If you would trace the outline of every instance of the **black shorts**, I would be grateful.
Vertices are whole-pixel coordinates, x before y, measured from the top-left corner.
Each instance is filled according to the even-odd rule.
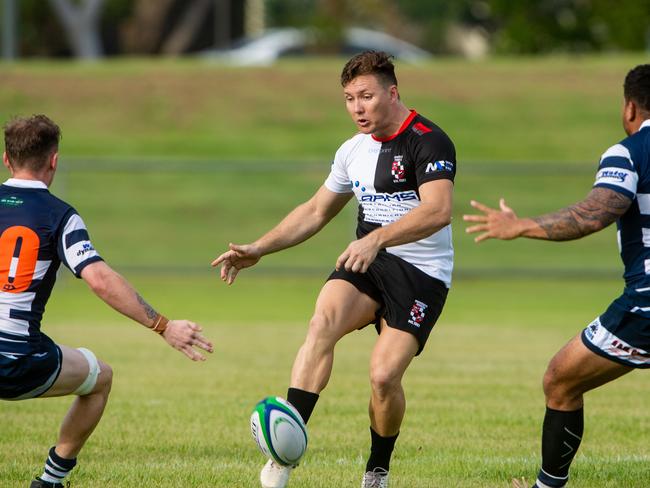
[[[60,349],[46,334],[41,334],[39,342],[35,344],[32,351],[28,354],[12,356],[11,354],[0,354],[0,399],[7,400],[19,400],[37,397],[49,390],[59,376],[62,363],[62,354]]]
[[[340,279],[350,282],[361,292],[369,296],[380,304],[374,323],[378,333],[380,332],[380,319],[384,318],[388,326],[411,333],[417,339],[419,346],[416,356],[421,353],[431,331],[442,311],[449,290],[442,281],[432,277],[406,261],[385,251],[380,251],[366,273],[356,273],[342,269],[331,273],[327,280]]]

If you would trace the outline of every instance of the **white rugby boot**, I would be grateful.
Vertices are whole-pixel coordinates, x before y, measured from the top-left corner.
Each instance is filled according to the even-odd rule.
[[[368,471],[364,474],[361,485],[361,488],[388,488],[389,472],[381,467],[377,467],[371,471]]]
[[[290,466],[283,466],[275,462],[271,459],[269,459],[261,471],[260,476],[260,480],[262,488],[285,488],[288,482],[291,472],[294,468]]]

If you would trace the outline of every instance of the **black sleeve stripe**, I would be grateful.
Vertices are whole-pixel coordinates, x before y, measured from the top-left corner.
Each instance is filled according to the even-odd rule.
[[[89,235],[86,229],[79,229],[71,232],[65,236],[65,245],[66,249],[70,248],[73,245],[79,242],[84,241],[89,241]]]

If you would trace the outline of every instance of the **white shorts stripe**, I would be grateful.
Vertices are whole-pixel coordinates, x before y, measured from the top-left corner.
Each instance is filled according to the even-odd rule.
[[[601,323],[599,317],[592,322],[584,331],[584,336],[588,342],[608,356],[622,360],[633,365],[650,365],[650,352],[644,350],[633,346],[629,344],[607,330]]]

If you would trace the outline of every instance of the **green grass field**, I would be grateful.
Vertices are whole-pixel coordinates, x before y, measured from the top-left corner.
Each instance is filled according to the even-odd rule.
[[[44,329],[60,343],[90,348],[114,367],[116,379],[106,415],[85,448],[71,480],[76,487],[255,487],[263,460],[250,437],[247,417],[261,396],[285,393],[293,357],[303,338],[316,295],[330,267],[353,234],[355,211],[352,204],[318,236],[299,247],[268,257],[229,288],[220,282],[208,264],[228,243],[252,240],[323,183],[334,150],[354,130],[344,111],[337,81],[341,60],[320,62],[289,61],[269,69],[237,69],[195,62],[122,62],[88,66],[42,63],[2,66],[0,116],[46,112],[61,124],[63,131],[61,171],[52,190],[75,205],[89,225],[94,244],[106,259],[127,276],[153,305],[169,315],[197,320],[216,344],[215,352],[206,363],[193,364],[149,332],[116,315],[64,270],[49,304]],[[543,402],[541,378],[550,356],[607,306],[623,288],[613,229],[578,242],[559,244],[528,241],[474,245],[461,220],[471,197],[494,204],[501,195],[521,214],[542,213],[573,202],[588,193],[599,154],[623,137],[619,117],[622,77],[641,58],[624,57],[603,59],[498,60],[484,64],[442,60],[423,67],[399,66],[404,101],[440,124],[455,140],[459,156],[454,229],[458,272],[445,310],[423,355],[415,360],[405,379],[408,409],[392,466],[392,488],[505,488],[514,474],[532,479],[538,470]],[[309,451],[290,487],[358,486],[369,442],[367,413],[369,352],[376,334],[369,328],[346,337],[338,346],[333,376],[311,420]],[[649,418],[644,407],[650,400],[650,383],[638,371],[587,396],[585,437],[572,472],[572,487],[646,488],[650,482]],[[24,486],[40,469],[70,398],[0,404],[0,487]]]

